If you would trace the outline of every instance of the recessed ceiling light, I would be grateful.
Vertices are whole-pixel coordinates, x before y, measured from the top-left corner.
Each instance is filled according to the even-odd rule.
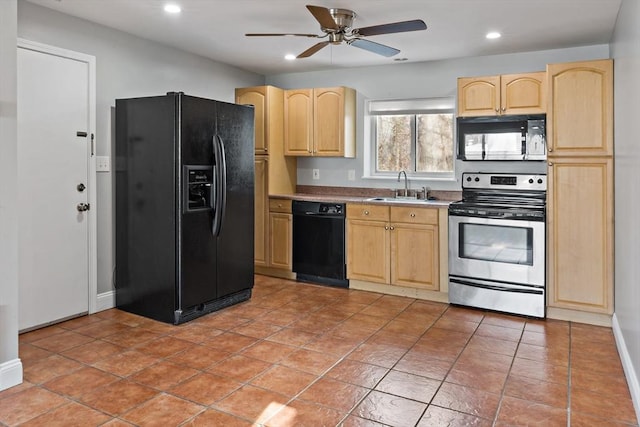
[[[296,59],[296,55],[292,54],[286,54],[284,58],[287,60],[294,60]]]
[[[408,60],[408,58],[404,58],[405,57],[401,58],[395,58],[394,61],[399,62],[403,62]]]
[[[164,11],[168,13],[176,14],[181,12],[181,7],[175,4],[166,4],[164,7]]]
[[[490,32],[486,34],[486,38],[489,39],[496,39],[501,37],[501,34],[498,32]]]

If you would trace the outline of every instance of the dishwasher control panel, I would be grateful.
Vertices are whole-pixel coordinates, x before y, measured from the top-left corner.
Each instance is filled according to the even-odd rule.
[[[327,204],[321,203],[319,209],[319,213],[333,214],[337,214],[339,215],[344,213],[344,204]]]

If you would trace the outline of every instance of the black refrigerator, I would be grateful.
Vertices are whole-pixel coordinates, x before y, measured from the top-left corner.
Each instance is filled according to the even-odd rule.
[[[254,218],[254,108],[170,92],[166,95],[116,100],[115,176],[116,226],[115,276],[116,306],[123,310],[168,323],[179,324],[250,298],[254,279]]]

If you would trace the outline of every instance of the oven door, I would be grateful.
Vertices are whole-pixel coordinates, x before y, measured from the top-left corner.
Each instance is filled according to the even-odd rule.
[[[541,221],[517,220],[459,216],[449,215],[449,274],[474,279],[504,282],[519,285],[545,286],[545,223]]]

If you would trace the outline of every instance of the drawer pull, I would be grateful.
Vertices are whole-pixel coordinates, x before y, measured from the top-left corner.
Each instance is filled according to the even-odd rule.
[[[278,205],[278,208],[282,208],[283,206],[280,202]]]
[[[411,213],[410,215],[413,219],[414,217],[415,219],[416,215],[415,213]]]
[[[364,215],[369,215],[369,211],[367,210],[365,210],[363,211]]]

